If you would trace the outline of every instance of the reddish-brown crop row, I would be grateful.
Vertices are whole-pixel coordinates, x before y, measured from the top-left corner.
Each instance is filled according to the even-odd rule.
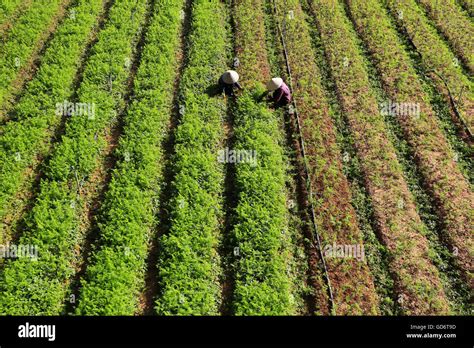
[[[443,33],[452,47],[454,51],[465,64],[471,73],[474,73],[474,42],[472,39],[474,36],[474,28],[469,18],[461,9],[455,0],[417,0],[420,5],[426,10],[430,17],[434,22],[439,31]]]
[[[351,202],[351,196],[347,180],[342,171],[341,153],[336,141],[335,129],[329,111],[329,107],[321,85],[321,74],[314,58],[308,25],[298,0],[278,0],[278,21],[285,24],[283,29],[290,68],[291,67],[293,91],[298,113],[301,121],[302,134],[305,142],[306,158],[309,168],[311,185],[315,195],[314,209],[317,220],[318,230],[322,240],[323,254],[326,247],[336,245],[350,245],[363,247],[363,240]],[[350,257],[339,258],[327,252],[326,261],[334,297],[334,305],[335,313],[340,315],[355,314],[378,314],[378,301],[372,278],[365,259]],[[291,17],[287,14],[292,11]]]
[[[466,75],[464,75],[460,64],[457,59],[446,44],[439,36],[436,31],[429,23],[423,12],[417,5],[415,0],[385,0],[384,2],[389,8],[393,17],[405,30],[421,55],[423,65],[427,71],[433,70],[441,76],[432,76],[437,88],[445,97],[447,104],[451,102],[448,94],[449,92],[442,79],[445,80],[460,112],[472,134],[474,134],[474,91],[473,84]]]
[[[440,283],[438,272],[429,259],[427,241],[423,234],[426,229],[417,213],[413,198],[407,186],[393,146],[387,138],[387,129],[377,107],[377,102],[368,80],[368,75],[356,42],[355,35],[350,29],[351,25],[338,2],[330,1],[312,0],[311,5],[324,46],[327,58],[343,110],[346,115],[355,140],[358,153],[365,176],[366,185],[371,198],[380,236],[389,251],[390,269],[395,281],[395,289],[399,295],[398,302],[403,312],[407,314],[424,314],[445,313],[449,311],[447,300]]]
[[[473,249],[472,236],[472,228],[474,221],[474,195],[467,181],[462,174],[456,163],[454,154],[441,131],[434,112],[406,52],[397,40],[397,35],[380,3],[374,0],[359,1],[347,0],[350,12],[358,31],[365,42],[371,54],[380,75],[385,91],[395,102],[419,105],[419,114],[396,116],[403,129],[405,136],[415,153],[415,159],[422,173],[425,182],[437,205],[437,213],[442,221],[446,230],[445,238],[451,247],[457,263],[468,279],[473,266],[471,253]]]

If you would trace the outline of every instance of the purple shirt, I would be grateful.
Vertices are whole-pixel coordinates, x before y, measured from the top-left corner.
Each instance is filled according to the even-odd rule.
[[[291,102],[291,93],[289,88],[284,82],[281,87],[276,90],[275,91],[273,95],[273,100],[275,104],[279,103],[283,103],[288,104]]]

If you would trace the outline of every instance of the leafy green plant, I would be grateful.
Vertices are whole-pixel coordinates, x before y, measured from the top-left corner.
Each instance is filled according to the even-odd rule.
[[[0,5],[0,28],[8,19],[20,6],[22,2],[22,0],[8,0],[10,1],[2,2]]]
[[[0,106],[2,106],[12,89],[12,83],[23,65],[29,60],[35,49],[36,43],[41,37],[53,18],[63,4],[63,0],[46,0],[44,1],[33,1],[31,5],[28,9],[16,22],[14,27],[10,30],[4,39],[0,41]]]
[[[172,107],[173,89],[162,87],[172,85],[177,73],[177,63],[176,54],[180,43],[179,36],[181,25],[181,11],[183,3],[179,1],[159,0],[155,4],[156,10],[147,33],[144,50],[135,81],[135,99],[127,112],[123,133],[117,153],[120,159],[112,174],[112,178],[102,207],[99,242],[90,259],[82,285],[77,313],[83,315],[133,315],[137,312],[139,297],[145,275],[145,263],[150,237],[157,222],[155,216],[157,207],[154,202],[158,198],[159,184],[162,180],[161,174],[163,158],[161,144]]]
[[[171,160],[174,177],[172,184],[172,197],[167,207],[170,213],[169,230],[159,239],[160,257],[158,266],[160,291],[156,303],[156,311],[162,315],[218,315],[220,300],[220,262],[217,248],[219,243],[220,223],[222,218],[223,166],[218,161],[218,150],[223,139],[222,120],[225,114],[226,106],[222,96],[211,96],[207,92],[218,80],[226,65],[226,16],[224,4],[218,0],[197,0],[192,3],[192,12],[189,52],[186,66],[180,82],[180,108],[181,118],[175,132],[175,152]]]
[[[105,27],[98,35],[98,42],[93,48],[78,93],[78,100],[96,105],[96,112],[94,118],[79,116],[69,118],[61,143],[56,146],[47,167],[35,205],[26,220],[27,229],[19,240],[19,244],[36,245],[40,251],[38,259],[23,258],[7,261],[1,277],[0,286],[0,313],[31,315],[57,315],[63,311],[69,280],[75,271],[76,248],[80,237],[78,230],[78,220],[82,204],[81,197],[78,193],[80,181],[86,182],[97,164],[106,142],[102,133],[124,106],[123,96],[126,90],[130,67],[125,63],[131,56],[146,10],[146,1],[125,0],[116,2],[110,11],[110,17]],[[114,54],[110,55],[110,47],[113,47]]]
[[[10,203],[22,186],[29,180],[25,172],[29,166],[34,166],[38,157],[43,157],[47,154],[50,147],[50,140],[61,122],[63,115],[57,113],[56,104],[72,98],[74,80],[80,65],[82,52],[85,50],[91,31],[96,23],[104,2],[100,0],[89,1],[81,0],[72,9],[76,13],[74,18],[67,18],[57,30],[54,37],[43,54],[41,64],[34,78],[27,86],[22,96],[11,112],[11,120],[1,128],[0,147],[0,220],[12,209]],[[0,241],[4,241],[8,237],[0,233]]]

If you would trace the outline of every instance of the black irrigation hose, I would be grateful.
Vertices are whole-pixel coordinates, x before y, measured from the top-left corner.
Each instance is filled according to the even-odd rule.
[[[321,241],[316,223],[316,219],[314,211],[313,200],[313,195],[308,167],[304,140],[301,129],[301,124],[297,108],[296,102],[293,98],[292,104],[297,124],[298,139],[299,139],[301,150],[301,154],[303,159],[307,191],[309,195],[309,202],[311,213],[311,220],[315,232],[314,236],[312,233],[313,240],[313,244],[317,244],[323,267],[328,288],[329,304],[329,310],[331,314],[334,309],[334,300],[333,293],[324,255],[321,245]],[[275,0],[272,0],[275,20],[279,32],[283,50],[288,77],[289,87],[293,94],[291,69],[289,63],[288,55],[284,35],[278,19],[278,12]]]
[[[448,96],[450,100],[450,103],[454,113],[459,120],[460,120],[464,127],[471,140],[474,140],[474,137],[467,123],[458,110],[457,106],[448,84],[445,78],[435,70],[431,68],[431,70],[426,71],[426,73],[432,73],[434,74],[441,79],[445,86],[448,92]],[[460,99],[462,95],[462,91],[461,89],[461,93],[458,99]]]
[[[471,140],[474,140],[474,137],[470,129],[468,124],[464,118],[460,113],[457,107],[457,102],[455,101],[448,83],[444,77],[434,69],[428,69],[421,65],[422,69],[425,76],[430,73],[434,73],[437,77],[441,79],[445,86],[447,90],[451,108],[456,117],[459,119],[466,132],[469,136]],[[423,56],[405,27],[403,26],[402,31],[409,42],[413,47],[420,58],[423,62]],[[461,93],[458,99],[460,100],[462,95],[462,89]]]

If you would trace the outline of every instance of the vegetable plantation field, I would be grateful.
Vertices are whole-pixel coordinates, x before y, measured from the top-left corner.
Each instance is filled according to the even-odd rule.
[[[240,315],[471,315],[474,295],[474,8],[468,0],[3,0],[0,4],[0,315]],[[290,105],[276,109],[269,101],[266,83],[273,77],[282,77],[294,97]],[[242,88],[227,96],[217,84],[223,72],[230,69],[238,71]]]

